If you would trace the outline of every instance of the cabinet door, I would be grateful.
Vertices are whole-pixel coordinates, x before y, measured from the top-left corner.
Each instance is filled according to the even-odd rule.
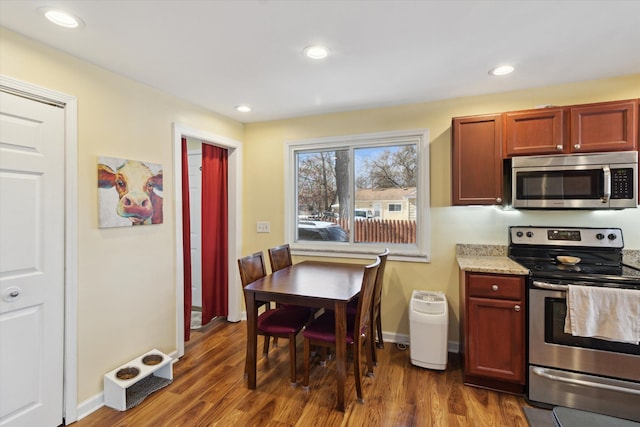
[[[482,298],[468,298],[468,327],[466,363],[465,369],[469,374],[524,384],[525,376],[525,363],[524,359],[525,351],[525,334],[524,307],[521,301],[513,301]]]
[[[636,150],[638,146],[638,100],[628,100],[571,107],[571,151],[576,152],[621,151],[629,151]]]
[[[531,110],[505,113],[506,128],[505,143],[505,156],[532,155],[557,154],[568,151],[565,142],[567,130],[565,126],[565,111],[561,108],[547,108],[549,109]]]
[[[468,205],[472,204],[489,205],[502,203],[502,157],[501,153],[502,137],[502,114],[494,114],[481,116],[454,118],[452,122],[452,205]]]

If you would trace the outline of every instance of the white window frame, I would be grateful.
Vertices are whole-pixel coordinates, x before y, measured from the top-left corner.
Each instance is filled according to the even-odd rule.
[[[390,249],[390,259],[403,261],[430,262],[430,210],[429,129],[408,130],[329,137],[285,142],[285,186],[284,190],[285,200],[285,241],[291,245],[292,254],[306,256],[358,258],[368,259],[386,248]],[[296,152],[301,151],[340,149],[390,145],[412,144],[416,144],[418,160],[417,195],[416,204],[418,208],[416,244],[364,243],[326,242],[308,241],[296,242],[296,218],[297,214],[296,197],[297,180],[296,171]],[[349,164],[350,173],[353,177],[353,164]]]

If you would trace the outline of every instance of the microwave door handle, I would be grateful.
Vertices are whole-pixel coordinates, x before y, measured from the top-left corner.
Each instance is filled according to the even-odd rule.
[[[604,174],[603,187],[603,196],[601,199],[602,203],[609,203],[610,198],[611,194],[611,172],[609,166],[606,165],[602,167],[602,169]]]

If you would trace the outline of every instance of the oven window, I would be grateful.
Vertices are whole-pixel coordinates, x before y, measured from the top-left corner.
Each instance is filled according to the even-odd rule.
[[[602,181],[603,177],[602,170],[598,169],[590,169],[588,170],[542,171],[522,172],[517,172],[517,199],[526,200],[547,200],[598,199],[602,197]]]
[[[563,298],[553,298],[547,297],[545,300],[545,342],[547,343],[607,351],[627,354],[640,355],[640,346],[632,344],[616,342],[586,337],[577,337],[564,332],[564,326],[566,314],[566,300]]]

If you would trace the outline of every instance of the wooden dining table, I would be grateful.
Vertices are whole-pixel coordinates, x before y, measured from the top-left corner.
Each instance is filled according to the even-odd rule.
[[[345,385],[347,366],[346,332],[347,328],[347,304],[359,294],[361,288],[365,266],[360,264],[309,261],[305,261],[274,272],[244,287],[247,317],[247,359],[248,389],[255,389],[257,381],[257,332],[258,302],[267,301],[333,310],[335,314],[336,338],[337,405],[337,410],[345,411]]]

